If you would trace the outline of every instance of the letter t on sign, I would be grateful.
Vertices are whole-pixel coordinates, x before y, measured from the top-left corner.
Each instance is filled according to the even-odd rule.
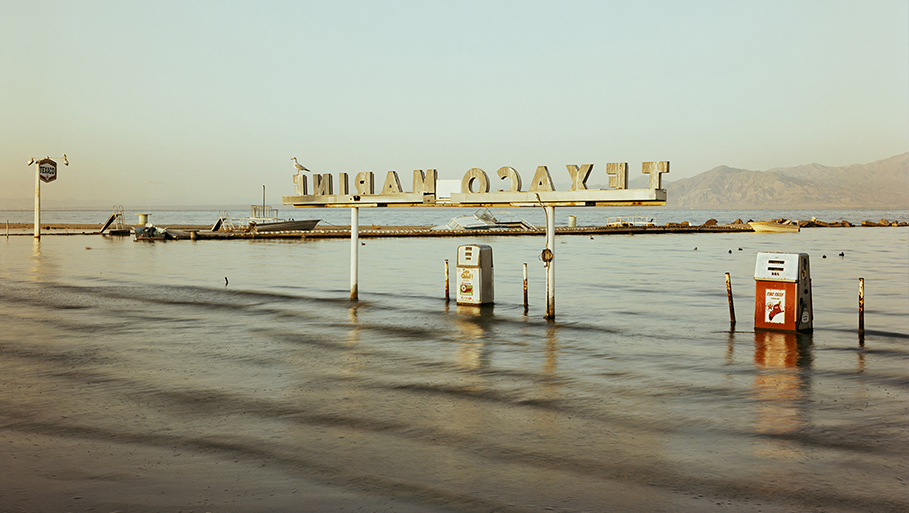
[[[661,173],[669,173],[669,161],[661,161],[657,162],[644,162],[642,166],[642,174],[650,174],[650,184],[649,188],[652,190],[657,190],[662,188],[661,183]]]

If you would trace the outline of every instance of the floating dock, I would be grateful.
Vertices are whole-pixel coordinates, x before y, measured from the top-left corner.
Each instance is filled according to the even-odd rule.
[[[359,226],[359,238],[451,237],[514,236],[545,236],[545,228],[521,229],[479,229],[441,230],[426,226]],[[665,226],[649,225],[567,227],[555,227],[557,235],[631,234],[660,233],[734,232],[743,232],[754,231],[746,224],[699,226],[691,226],[684,222]],[[350,238],[350,228],[346,226],[339,226],[305,231],[270,232],[264,233],[234,232],[214,232],[206,230],[188,230],[196,240],[231,239],[295,239]]]
[[[752,228],[746,223],[719,224],[712,220],[700,225],[694,225],[688,222],[660,224],[637,224],[590,226],[555,226],[556,235],[603,235],[679,233],[753,232]],[[180,233],[180,239],[209,240],[254,239],[297,239],[350,238],[350,226],[324,226],[308,231],[265,232],[259,233],[236,231],[211,231],[210,225],[171,225],[164,228]],[[359,237],[371,238],[408,237],[544,236],[545,227],[527,229],[510,229],[504,228],[482,229],[440,230],[429,226],[360,225]],[[97,235],[103,233],[98,229],[103,225],[49,223],[42,226],[45,235]],[[853,227],[857,225],[845,221],[830,223],[817,220],[800,221],[801,228]],[[31,235],[32,223],[10,223],[5,226],[7,235]],[[861,227],[907,226],[906,222],[888,221],[883,219],[878,222],[862,221]],[[104,235],[129,236],[128,228],[114,233],[105,232]]]

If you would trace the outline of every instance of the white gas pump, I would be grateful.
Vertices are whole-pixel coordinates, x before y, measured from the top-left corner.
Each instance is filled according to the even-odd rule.
[[[457,304],[468,305],[480,305],[494,302],[494,283],[492,247],[488,245],[475,244],[471,245],[462,245],[458,247],[456,272],[457,276]]]

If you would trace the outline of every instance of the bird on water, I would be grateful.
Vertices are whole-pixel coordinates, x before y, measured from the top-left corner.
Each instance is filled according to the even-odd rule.
[[[297,159],[298,158],[294,157],[291,159],[294,163],[294,167],[299,171],[311,172],[311,171],[302,165],[298,163]]]

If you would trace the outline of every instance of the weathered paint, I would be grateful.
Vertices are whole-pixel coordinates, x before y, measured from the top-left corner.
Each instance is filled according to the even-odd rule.
[[[449,260],[445,258],[444,265],[445,272],[444,287],[444,295],[446,302],[450,302],[450,273]]]

